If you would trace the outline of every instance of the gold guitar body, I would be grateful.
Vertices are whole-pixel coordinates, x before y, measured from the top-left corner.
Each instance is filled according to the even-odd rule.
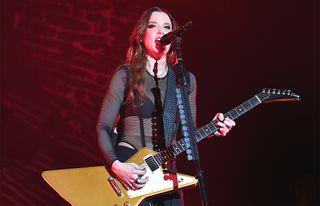
[[[125,205],[136,206],[140,204],[143,200],[153,196],[182,189],[189,187],[196,186],[198,181],[195,177],[178,173],[172,173],[165,170],[160,167],[152,172],[148,166],[145,176],[149,176],[149,180],[143,188],[138,190],[127,190],[112,174],[110,170],[103,166],[98,166],[94,167],[74,168],[68,169],[64,169],[44,171],[42,175],[48,184],[61,196],[72,205],[83,206],[97,206],[102,205],[121,206]],[[143,148],[128,160],[129,163],[143,164],[146,157],[156,154],[154,151],[148,148]]]

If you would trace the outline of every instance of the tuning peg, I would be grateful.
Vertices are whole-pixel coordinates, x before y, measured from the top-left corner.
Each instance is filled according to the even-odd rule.
[[[268,93],[270,93],[270,88],[266,88],[266,93],[270,94]]]
[[[287,95],[290,95],[291,94],[291,90],[287,90]]]

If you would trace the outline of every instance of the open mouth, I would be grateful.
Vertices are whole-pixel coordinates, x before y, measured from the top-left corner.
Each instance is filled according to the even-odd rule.
[[[161,37],[157,37],[155,40],[156,43],[160,43]]]

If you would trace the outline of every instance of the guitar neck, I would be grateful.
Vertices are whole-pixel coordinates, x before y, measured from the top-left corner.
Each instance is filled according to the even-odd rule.
[[[172,159],[186,150],[190,145],[183,139],[179,140],[179,141],[153,156],[157,163],[160,165]],[[261,101],[257,95],[256,95],[251,98],[223,115],[233,120],[234,120],[241,116],[245,113],[252,109],[262,103],[261,102]],[[202,127],[197,129],[195,132],[195,137],[197,142],[199,142],[204,139],[208,136],[214,133],[219,129],[215,124],[219,121],[215,119],[213,121]]]
[[[234,108],[228,112],[224,114],[224,117],[227,117],[233,120],[234,120],[241,116],[250,110],[257,106],[261,103],[260,99],[256,96],[255,96]],[[201,141],[202,140],[208,136],[216,132],[219,128],[214,125],[218,122],[217,118],[216,120],[214,120],[208,124],[196,130],[195,135],[197,142]]]

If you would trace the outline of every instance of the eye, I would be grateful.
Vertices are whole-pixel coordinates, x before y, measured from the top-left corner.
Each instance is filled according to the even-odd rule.
[[[152,24],[149,24],[147,28],[153,28],[157,25]]]
[[[172,28],[168,25],[166,26],[164,26],[164,28],[170,30]]]

